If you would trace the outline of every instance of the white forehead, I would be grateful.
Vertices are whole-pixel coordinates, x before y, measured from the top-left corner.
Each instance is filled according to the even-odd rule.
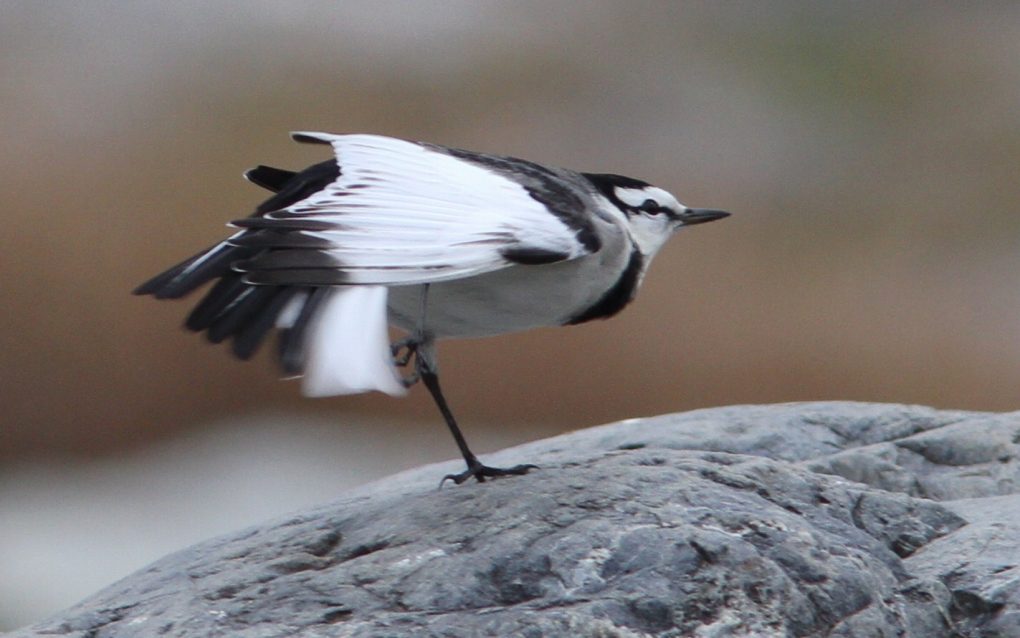
[[[655,201],[658,205],[670,208],[679,209],[683,207],[672,194],[660,188],[653,186],[640,187],[642,188],[624,187],[615,187],[614,190],[617,197],[625,204],[632,207],[640,207],[646,200],[651,199]]]

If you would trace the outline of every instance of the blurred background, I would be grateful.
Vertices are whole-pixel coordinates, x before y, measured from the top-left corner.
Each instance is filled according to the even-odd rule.
[[[0,630],[38,620],[166,553],[196,541],[339,495],[345,488],[416,465],[456,457],[456,451],[427,395],[420,387],[405,401],[376,396],[301,399],[295,382],[279,382],[269,356],[244,364],[179,327],[191,304],[132,297],[128,292],[147,277],[225,236],[224,222],[247,214],[266,194],[240,179],[257,162],[296,169],[326,159],[325,149],[290,143],[288,130],[378,133],[521,157],[588,171],[625,173],[667,187],[689,205],[731,210],[732,218],[682,233],[658,257],[635,304],[609,322],[441,345],[445,390],[478,452],[614,420],[717,405],[827,399],[898,402],[977,410],[1015,410],[1020,399],[1020,3],[610,2],[560,3],[469,0],[442,2],[0,1],[0,178],[4,200],[1,263],[7,320],[0,339]]]

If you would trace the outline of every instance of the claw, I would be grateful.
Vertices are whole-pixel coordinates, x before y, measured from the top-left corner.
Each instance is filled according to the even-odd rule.
[[[486,466],[478,463],[470,465],[464,472],[456,474],[449,474],[444,477],[440,484],[440,489],[448,479],[458,485],[473,477],[479,482],[485,482],[486,478],[496,478],[508,476],[514,476],[527,474],[530,470],[539,469],[537,465],[529,464],[523,464],[507,468],[498,468]]]

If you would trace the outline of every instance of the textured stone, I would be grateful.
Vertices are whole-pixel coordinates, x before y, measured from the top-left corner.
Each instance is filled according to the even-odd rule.
[[[167,557],[47,621],[11,634],[12,638],[61,635],[94,638],[148,636],[842,636],[1020,636],[1020,497],[1016,496],[1020,415],[942,412],[920,407],[843,403],[729,407],[612,424],[506,450],[485,459],[492,464],[537,463],[542,469],[522,477],[436,489],[436,481],[456,463],[420,468],[356,490],[335,503],[206,542]]]

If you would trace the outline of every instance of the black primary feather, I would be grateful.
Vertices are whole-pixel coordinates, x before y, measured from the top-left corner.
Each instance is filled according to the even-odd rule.
[[[270,251],[265,251],[253,258],[235,263],[233,267],[240,272],[260,272],[265,270],[292,269],[320,269],[341,268],[341,263],[336,259],[323,251],[300,249],[278,249]]]
[[[329,286],[350,284],[350,279],[348,275],[336,269],[312,268],[290,270],[262,270],[255,272],[244,273],[244,282],[256,285],[271,285],[282,286],[287,285],[310,286]]]
[[[255,217],[250,217],[231,221],[230,225],[235,227],[249,229],[266,229],[282,231],[297,231],[301,230],[314,231],[336,230],[343,227],[335,222],[305,219],[298,217],[277,218]]]
[[[266,213],[286,208],[325,188],[340,176],[339,166],[335,160],[328,160],[312,166],[298,173],[262,166],[252,169],[248,174],[254,173],[256,177],[249,177],[253,182],[278,192],[258,206],[251,216],[234,224],[239,227],[272,228],[289,229],[288,221],[260,219]],[[211,280],[229,273],[233,262],[253,257],[259,251],[248,248],[241,248],[228,242],[221,242],[160,273],[135,289],[133,293],[139,295],[151,294],[160,299],[182,297]],[[310,230],[323,230],[316,224],[307,223],[300,228]]]
[[[245,176],[254,183],[275,193],[256,208],[252,215],[238,222],[239,227],[252,229],[243,231],[233,238],[215,245],[160,273],[135,289],[134,294],[154,296],[161,299],[182,297],[211,281],[217,280],[187,317],[184,327],[196,332],[206,332],[206,336],[212,343],[234,338],[232,352],[241,359],[250,358],[275,324],[278,316],[300,287],[291,286],[288,282],[267,281],[265,287],[249,280],[245,273],[237,272],[236,265],[248,262],[269,265],[294,258],[287,249],[282,257],[271,257],[277,250],[289,248],[326,247],[322,240],[303,234],[280,231],[321,229],[319,224],[306,222],[297,224],[300,228],[291,228],[289,224],[262,218],[265,214],[294,205],[332,184],[341,174],[336,160],[328,160],[296,172],[261,165],[248,171]],[[311,309],[322,297],[313,293],[305,304],[304,311],[295,326],[287,330],[286,347],[280,351],[288,360],[281,362],[288,371],[303,365],[302,343]]]
[[[340,175],[340,168],[336,160],[332,159],[315,164],[297,173],[284,183],[280,185],[278,192],[257,207],[254,216],[260,216],[270,212],[283,209],[293,205],[324,189],[337,180]]]
[[[135,288],[131,293],[135,295],[154,295],[158,298],[164,298],[167,296],[157,294],[162,290],[177,276],[204,254],[216,248],[215,246],[197,254],[167,270],[162,272]]]
[[[331,240],[306,234],[301,232],[287,232],[270,229],[259,229],[250,231],[228,241],[231,245],[261,248],[316,248],[323,249],[334,248],[335,244]]]
[[[158,299],[180,298],[208,282],[230,272],[231,263],[239,259],[246,259],[255,255],[259,249],[239,248],[221,242],[168,269],[144,283],[134,290],[132,294],[141,295],[151,294]]]
[[[245,172],[244,177],[256,185],[271,191],[276,192],[281,191],[291,179],[298,175],[295,172],[263,165],[260,165]]]
[[[301,143],[323,145],[331,145],[330,141],[319,137],[298,132],[293,132],[290,137],[296,142]]]

